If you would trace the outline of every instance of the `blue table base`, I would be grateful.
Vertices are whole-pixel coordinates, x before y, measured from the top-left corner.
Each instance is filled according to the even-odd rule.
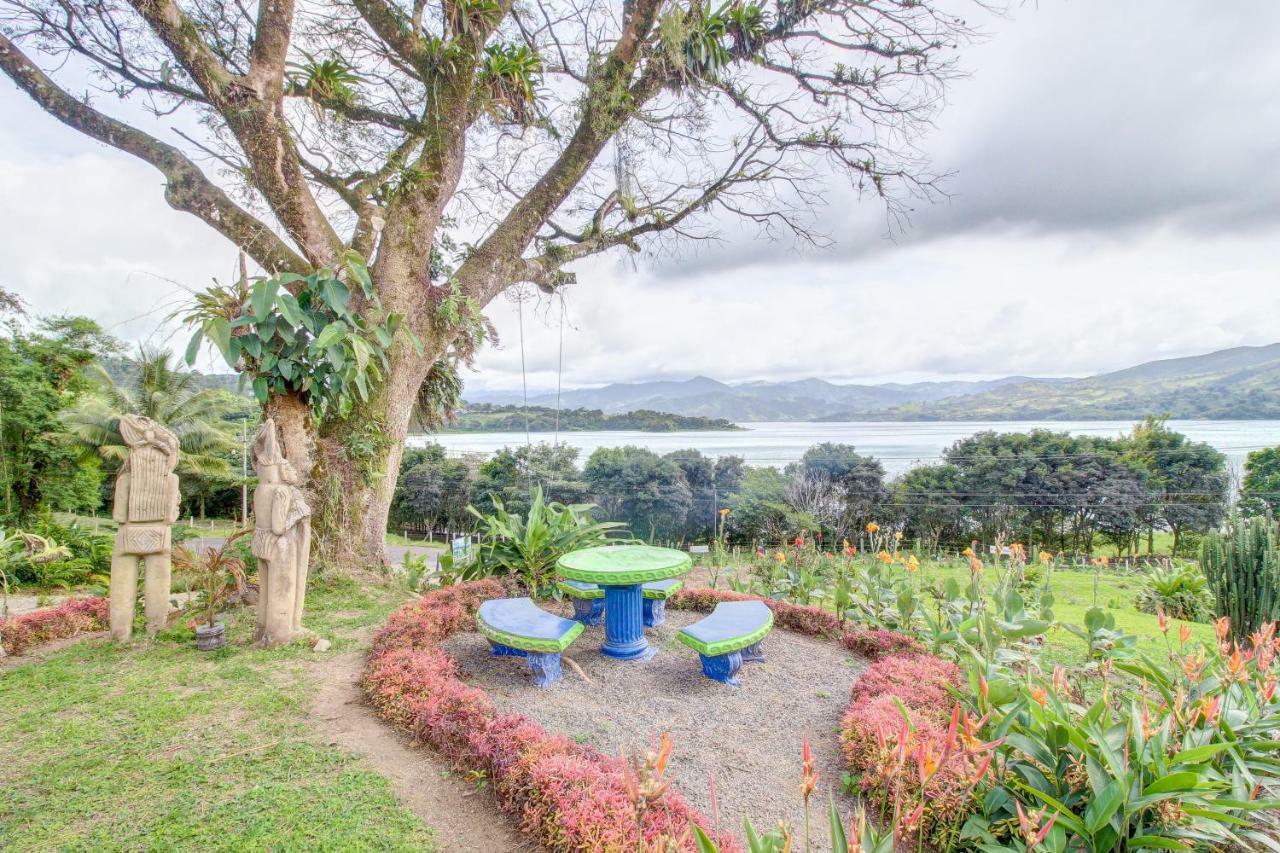
[[[733,687],[739,687],[740,683],[737,676],[743,662],[763,662],[764,658],[759,642],[740,650],[716,656],[699,655],[702,665],[703,673],[707,677]]]
[[[641,584],[622,586],[605,586],[605,641],[601,648],[602,654],[620,660],[649,660],[657,651],[650,647],[644,636],[644,610]]]
[[[536,686],[543,687],[549,687],[562,677],[561,653],[552,653],[530,652],[490,641],[492,656],[505,656],[522,657],[527,659],[528,666]]]

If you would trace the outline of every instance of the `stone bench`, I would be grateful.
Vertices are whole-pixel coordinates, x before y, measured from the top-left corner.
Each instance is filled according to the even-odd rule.
[[[604,590],[593,583],[562,579],[557,582],[557,587],[572,603],[574,610],[574,619],[585,625],[597,626],[601,623],[605,611]]]
[[[657,627],[665,622],[665,601],[683,586],[683,581],[673,578],[665,580],[650,582],[642,585],[643,607],[643,620],[646,627]]]
[[[680,630],[677,636],[682,643],[699,653],[704,676],[734,687],[741,686],[736,676],[744,661],[757,662],[765,660],[759,645],[773,625],[773,614],[763,602],[756,601],[720,602],[711,614],[699,621]]]
[[[572,603],[574,610],[574,619],[586,625],[596,626],[600,624],[605,614],[604,589],[593,583],[562,579],[557,582],[557,587]],[[665,622],[665,601],[683,586],[683,582],[677,578],[645,583],[642,586],[643,620],[645,627],[657,627]]]
[[[517,598],[494,599],[483,602],[477,612],[477,628],[489,641],[494,655],[506,655],[526,658],[535,683],[540,687],[548,687],[561,677],[561,654],[584,629],[580,622],[562,618],[541,609],[528,597]]]

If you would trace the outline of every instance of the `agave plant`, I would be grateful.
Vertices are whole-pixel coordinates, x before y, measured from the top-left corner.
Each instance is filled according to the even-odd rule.
[[[480,563],[487,574],[518,574],[530,592],[536,596],[549,591],[552,585],[555,563],[562,555],[572,551],[604,544],[609,533],[626,526],[616,522],[597,522],[591,517],[592,504],[563,505],[557,502],[545,502],[541,486],[535,487],[527,517],[508,512],[500,498],[493,498],[494,513],[483,515],[471,505],[468,509],[481,523]]]

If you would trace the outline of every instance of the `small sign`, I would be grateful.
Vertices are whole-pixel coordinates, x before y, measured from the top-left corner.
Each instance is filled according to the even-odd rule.
[[[455,537],[451,543],[451,547],[454,563],[459,564],[469,562],[472,555],[472,545],[470,537]]]
[[[689,545],[689,553],[694,554],[708,554],[710,549],[708,545]]]

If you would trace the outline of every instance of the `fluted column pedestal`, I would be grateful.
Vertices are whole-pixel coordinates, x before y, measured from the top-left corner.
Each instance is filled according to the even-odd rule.
[[[605,586],[605,641],[601,648],[603,654],[619,660],[649,660],[657,651],[650,647],[644,635],[643,606],[642,588],[640,584],[621,586]]]

